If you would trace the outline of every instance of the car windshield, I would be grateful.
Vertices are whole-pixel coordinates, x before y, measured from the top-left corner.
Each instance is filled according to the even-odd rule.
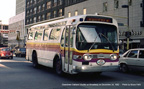
[[[24,48],[20,48],[20,51],[26,51],[26,49]]]
[[[77,29],[76,36],[76,46],[78,50],[82,50],[97,49],[104,49],[117,50],[118,43],[117,38],[117,29],[116,27],[112,25],[100,24],[80,24]]]
[[[10,51],[10,49],[9,48],[6,48],[2,49],[2,51]]]

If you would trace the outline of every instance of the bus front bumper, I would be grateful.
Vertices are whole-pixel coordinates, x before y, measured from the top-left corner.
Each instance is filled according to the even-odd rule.
[[[100,72],[113,71],[118,71],[119,67],[118,65],[115,65],[111,66],[83,66],[79,67],[77,66],[73,66],[73,71],[76,72]]]

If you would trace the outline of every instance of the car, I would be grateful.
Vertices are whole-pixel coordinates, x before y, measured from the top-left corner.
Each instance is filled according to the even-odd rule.
[[[127,51],[121,56],[120,57],[119,59],[120,69],[122,72],[129,72],[130,70],[134,70],[138,71],[136,70],[140,71],[144,71],[144,48],[137,48],[133,49],[130,49]]]
[[[10,49],[11,48],[6,47],[2,47],[1,49],[0,47],[0,58],[8,58],[13,59],[13,54]]]
[[[26,48],[19,48],[15,50],[15,53],[16,57],[20,57],[24,56],[25,58],[26,54]]]

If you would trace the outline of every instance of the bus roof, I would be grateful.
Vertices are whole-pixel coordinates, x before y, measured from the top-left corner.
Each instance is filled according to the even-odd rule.
[[[40,26],[49,25],[51,28],[51,26],[60,25],[69,25],[76,24],[76,23],[81,21],[82,22],[83,21],[91,21],[89,20],[94,21],[105,22],[109,23],[113,23],[114,24],[116,22],[115,26],[116,24],[117,26],[117,23],[115,19],[113,17],[101,15],[88,14],[86,15],[80,15],[71,17],[58,20],[53,21],[40,24],[35,25],[30,28],[34,28]],[[109,19],[110,21],[110,19],[114,22],[108,22]],[[86,17],[91,17],[87,20],[86,19]],[[97,18],[91,18],[93,17],[99,17]]]

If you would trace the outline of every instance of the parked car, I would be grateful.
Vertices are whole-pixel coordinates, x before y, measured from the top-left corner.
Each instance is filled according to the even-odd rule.
[[[26,48],[19,48],[15,50],[15,53],[16,57],[20,57],[24,56],[25,58],[26,54]]]
[[[131,70],[135,70],[144,71],[144,48],[138,48],[136,49],[131,49],[127,51],[120,57],[119,62],[120,66],[120,70],[123,72],[127,72]]]
[[[10,49],[6,47],[2,47],[1,49],[0,47],[0,57],[3,58],[8,58],[13,59],[13,54]]]

